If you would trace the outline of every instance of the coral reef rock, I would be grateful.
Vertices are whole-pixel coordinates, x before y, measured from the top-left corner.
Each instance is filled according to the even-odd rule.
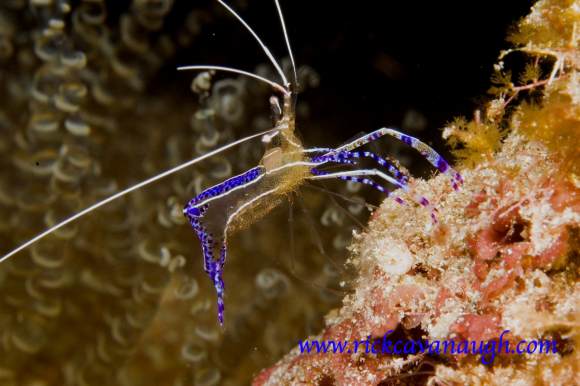
[[[367,230],[358,236],[351,248],[351,262],[358,271],[353,292],[345,297],[342,307],[328,314],[324,331],[309,339],[361,342],[358,352],[302,354],[298,346],[275,365],[261,372],[254,380],[255,385],[301,384],[350,385],[428,384],[434,385],[493,384],[502,385],[579,384],[580,348],[580,291],[579,276],[580,182],[578,175],[580,140],[580,87],[578,83],[580,4],[576,1],[543,0],[535,4],[530,15],[521,21],[509,39],[517,45],[500,56],[490,102],[470,120],[454,120],[444,132],[462,160],[458,167],[465,181],[460,191],[453,191],[445,175],[416,183],[415,191],[432,199],[438,209],[438,224],[430,221],[428,211],[420,207],[401,206],[389,199],[375,212]],[[387,333],[390,339],[467,342],[509,340],[512,351],[520,340],[550,340],[558,353],[498,353],[492,361],[481,354],[418,352],[396,355],[363,351],[365,341],[383,338]],[[529,61],[518,81],[510,80],[504,61],[516,53]]]

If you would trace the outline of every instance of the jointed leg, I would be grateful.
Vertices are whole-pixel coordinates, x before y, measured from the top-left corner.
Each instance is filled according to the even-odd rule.
[[[311,180],[319,180],[335,178],[348,179],[344,177],[357,177],[359,182],[369,184],[368,182],[364,182],[361,180],[369,180],[365,178],[361,179],[358,177],[363,176],[376,176],[388,182],[397,184],[392,177],[389,176],[379,170],[373,169],[365,169],[361,170],[357,170],[331,173],[326,173],[309,177]],[[437,220],[435,213],[437,211],[432,207],[430,202],[424,196],[413,196],[414,200],[422,206],[430,209],[431,213],[431,217],[436,224]],[[408,191],[406,186],[397,185]],[[401,203],[399,199],[395,201]],[[388,197],[387,190],[386,192]]]
[[[331,152],[335,149],[330,148],[316,147],[317,148],[312,148],[304,149],[303,152],[306,153],[326,153]]]
[[[342,176],[376,176],[408,192],[408,187],[402,184],[390,176],[377,169],[364,169],[348,171],[332,172],[328,172],[320,171],[316,169],[310,169],[314,175],[308,178],[315,180],[318,179],[327,179],[338,178]],[[389,190],[384,189],[385,193]]]
[[[220,257],[218,261],[214,265],[215,269],[212,278],[217,294],[218,318],[220,325],[223,325],[224,319],[224,311],[225,307],[224,302],[224,297],[225,285],[222,277],[224,264],[226,258],[227,248],[225,240],[224,240],[220,249]]]
[[[383,193],[388,197],[389,196],[391,192],[386,189],[372,180],[367,178],[363,178],[355,176],[339,176],[338,178],[343,179],[341,180],[351,181],[359,183],[366,184],[371,186],[377,190]],[[396,196],[395,201],[400,204],[404,206],[405,202],[402,198]]]
[[[366,184],[383,193],[388,197],[390,196],[391,192],[383,186],[368,178],[361,178],[360,175],[374,175],[379,176],[391,183],[392,177],[389,176],[377,170],[372,170],[373,174],[368,170],[363,170],[340,172],[331,173],[323,172],[313,169],[312,171],[314,175],[309,179],[318,180],[338,178],[343,180]],[[394,201],[404,206],[405,202],[401,197],[396,197]]]
[[[375,169],[376,173],[380,173],[380,177],[392,184],[408,192],[407,184],[408,178],[389,162],[381,157],[369,152],[357,152],[341,151],[334,154],[328,154],[316,157],[311,160],[314,162],[319,162],[323,164],[327,162],[333,162],[343,164],[353,164],[352,158],[359,158],[366,157],[375,160],[379,165],[387,167],[389,171],[397,177],[397,180],[386,174]],[[366,184],[371,186],[375,189],[389,196],[390,191],[370,179],[357,177],[361,174],[345,175],[336,176],[336,173],[330,173],[325,171],[321,171],[316,168],[312,168],[311,171],[316,176],[321,176],[330,175],[330,178],[339,178],[345,180]],[[398,197],[394,200],[401,204],[404,204],[404,200]]]
[[[357,163],[353,160],[349,159],[345,157],[343,153],[335,155],[328,155],[320,156],[312,158],[311,162],[319,166],[323,166],[329,162],[340,164],[345,164],[354,165]],[[324,171],[320,171],[317,167],[313,167],[310,169],[312,174],[317,175],[324,175],[330,172]]]
[[[396,168],[391,162],[371,152],[366,151],[358,152],[344,151],[334,152],[328,153],[321,156],[315,157],[311,161],[323,163],[329,162],[346,163],[354,163],[347,161],[353,158],[369,158],[373,160],[381,166],[385,167],[397,180],[401,184],[394,184],[398,186],[407,184],[409,177]]]
[[[217,293],[218,322],[223,326],[224,318],[224,293],[225,287],[223,279],[223,269],[226,256],[226,245],[223,241],[220,251],[220,257],[216,260],[213,255],[214,245],[210,245],[209,247],[203,246],[204,258],[204,269],[210,277],[213,283]]]
[[[424,158],[440,171],[441,173],[446,174],[451,178],[453,188],[458,191],[458,186],[462,184],[463,180],[460,174],[450,167],[446,160],[432,148],[423,142],[416,138],[402,133],[396,130],[387,128],[381,128],[352,142],[335,149],[335,152],[344,151],[349,151],[364,145],[380,138],[386,135],[388,135],[396,138],[420,152]]]
[[[222,276],[226,257],[227,249],[225,239],[221,240],[216,240],[212,235],[199,225],[197,219],[191,218],[190,221],[195,229],[201,244],[204,262],[204,270],[210,277],[213,283],[217,293],[218,318],[220,325],[223,325],[224,319],[224,290],[225,288]],[[220,256],[217,260],[214,255],[215,248],[218,243],[221,243],[220,250]]]

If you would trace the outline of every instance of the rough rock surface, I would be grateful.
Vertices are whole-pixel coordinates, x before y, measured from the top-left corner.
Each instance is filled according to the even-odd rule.
[[[345,298],[342,307],[327,316],[325,329],[313,339],[353,342],[381,337],[393,329],[392,338],[467,341],[494,341],[504,330],[513,350],[519,339],[555,341],[558,354],[499,354],[491,364],[485,365],[480,355],[418,353],[401,356],[369,353],[303,354],[296,348],[274,366],[261,372],[254,380],[254,385],[305,384],[329,385],[380,384],[519,384],[579,384],[579,312],[580,296],[578,251],[580,216],[580,184],[577,173],[580,126],[577,25],[580,18],[578,2],[539,1],[510,38],[519,46],[502,54],[500,59],[516,51],[526,54],[530,64],[518,82],[506,78],[502,61],[497,66],[499,85],[491,90],[495,97],[470,123],[463,119],[450,124],[444,135],[460,146],[459,155],[464,159],[458,167],[465,181],[461,189],[455,192],[445,175],[415,183],[414,189],[434,202],[438,210],[439,224],[433,224],[426,209],[416,206],[401,206],[389,199],[375,212],[367,230],[355,238],[351,262],[358,271],[354,291]],[[536,68],[543,59],[551,64],[549,72]]]

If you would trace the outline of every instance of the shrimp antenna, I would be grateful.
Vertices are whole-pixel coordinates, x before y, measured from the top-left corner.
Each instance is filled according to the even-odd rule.
[[[265,53],[268,57],[276,69],[283,81],[286,87],[289,83],[283,72],[281,68],[270,51],[267,47],[249,25],[227,4],[222,0],[216,0],[224,7],[242,23],[246,29],[250,32],[260,45]]]
[[[0,258],[0,264],[9,258],[50,234],[72,222],[101,207],[132,192],[179,171],[228,149],[252,139],[269,133],[277,129],[271,129],[248,136],[204,154],[201,156],[181,164],[175,167],[165,171],[115,194],[92,205],[72,216],[53,226],[9,252]]]
[[[280,8],[279,0],[275,0],[275,2],[279,16],[286,44],[291,62],[293,73],[294,78],[294,82],[297,87],[298,84],[297,73],[294,59],[287,31],[281,7]]]
[[[221,71],[235,73],[247,76],[258,80],[266,83],[283,93],[285,95],[289,94],[288,90],[281,85],[277,83],[255,74],[239,69],[221,66],[205,65],[192,65],[190,66],[181,66],[177,68],[178,71],[187,70],[202,70],[200,71],[210,70]]]

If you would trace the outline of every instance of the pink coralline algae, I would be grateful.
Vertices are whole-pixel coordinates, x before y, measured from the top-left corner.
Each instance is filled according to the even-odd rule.
[[[316,338],[321,340],[350,341],[381,338],[392,329],[399,338],[482,341],[497,340],[504,330],[511,330],[507,338],[515,343],[520,339],[557,338],[560,354],[499,355],[492,366],[483,366],[476,356],[454,355],[439,356],[421,355],[396,356],[386,354],[350,353],[301,354],[297,348],[273,367],[264,371],[255,378],[254,385],[285,384],[386,384],[408,378],[433,384],[462,384],[485,378],[496,383],[506,379],[514,381],[525,373],[530,384],[535,379],[548,379],[550,372],[561,371],[561,380],[574,380],[571,362],[576,354],[564,351],[573,345],[580,292],[577,283],[577,249],[580,218],[580,189],[570,181],[552,176],[558,165],[540,145],[520,142],[522,137],[511,135],[495,159],[472,170],[465,170],[466,187],[456,194],[443,186],[440,177],[418,184],[421,193],[437,194],[441,225],[432,226],[425,211],[416,206],[412,216],[405,217],[404,209],[387,200],[352,248],[354,255],[352,262],[359,271],[354,293],[346,297],[342,308],[328,315],[326,329]],[[520,369],[515,363],[526,362],[534,371]],[[510,165],[523,166],[515,176]],[[404,257],[399,265],[391,263],[399,255]],[[541,166],[533,161],[543,159]]]
[[[402,206],[389,199],[375,212],[366,230],[355,237],[350,262],[358,272],[351,293],[344,298],[342,307],[327,315],[325,329],[311,339],[351,342],[379,338],[392,332],[392,339],[471,341],[498,341],[501,337],[515,346],[521,340],[548,339],[554,342],[558,353],[497,354],[492,363],[484,364],[480,354],[414,353],[405,355],[373,354],[364,351],[337,353],[301,353],[298,346],[276,364],[256,375],[254,385],[306,384],[311,385],[375,385],[408,384],[448,385],[479,384],[523,385],[554,384],[580,384],[579,326],[580,304],[579,272],[580,182],[577,174],[580,143],[580,88],[577,81],[579,3],[572,1],[543,0],[534,5],[531,15],[520,22],[518,31],[511,39],[525,55],[530,55],[531,64],[521,83],[509,82],[494,89],[495,98],[471,121],[456,121],[443,133],[454,145],[463,146],[458,153],[464,161],[457,167],[466,181],[459,191],[452,190],[444,176],[413,182],[416,193],[427,197],[438,209],[439,223],[433,224],[427,211],[419,206]],[[550,57],[555,67],[544,79],[534,75],[533,66],[543,57]],[[537,88],[542,95],[541,101],[516,100],[524,93]],[[504,71],[501,62],[496,70]]]

